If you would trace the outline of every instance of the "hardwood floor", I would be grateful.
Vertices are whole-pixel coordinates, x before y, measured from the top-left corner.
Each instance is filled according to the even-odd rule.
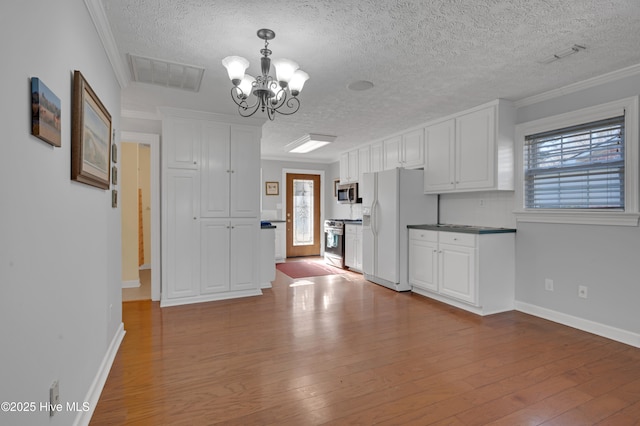
[[[159,309],[159,304],[148,301],[125,302],[123,316],[127,332],[92,419],[91,425],[314,425],[318,424],[461,425],[640,425],[640,349],[517,312],[480,317],[410,293],[397,293],[368,282],[356,273],[293,280],[279,272],[272,288],[259,297]]]

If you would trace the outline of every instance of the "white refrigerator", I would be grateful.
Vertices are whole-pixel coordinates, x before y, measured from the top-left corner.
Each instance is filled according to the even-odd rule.
[[[436,224],[438,219],[438,200],[436,195],[424,195],[423,190],[423,170],[396,169],[364,174],[359,193],[362,198],[363,226],[363,272],[365,279],[398,291],[412,290],[408,280],[408,232],[407,225],[426,224]]]

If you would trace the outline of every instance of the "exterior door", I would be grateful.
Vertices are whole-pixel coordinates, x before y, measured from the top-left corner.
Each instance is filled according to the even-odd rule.
[[[286,179],[286,225],[287,257],[316,256],[320,255],[321,226],[320,219],[320,175],[302,174],[296,174],[288,173]]]

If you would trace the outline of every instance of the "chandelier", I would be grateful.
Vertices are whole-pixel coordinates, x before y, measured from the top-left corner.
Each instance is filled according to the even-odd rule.
[[[287,59],[276,59],[272,62],[275,68],[276,78],[269,75],[271,64],[270,56],[272,51],[268,49],[269,40],[275,39],[275,32],[269,29],[261,29],[257,31],[257,36],[265,41],[265,47],[259,51],[263,55],[260,60],[262,74],[255,78],[244,73],[249,66],[249,60],[236,56],[230,56],[223,59],[222,64],[226,67],[229,77],[234,85],[231,90],[231,97],[238,106],[239,114],[244,117],[252,116],[259,109],[266,114],[271,121],[275,118],[275,113],[290,115],[298,111],[300,103],[297,97],[309,75],[300,69],[297,63]]]

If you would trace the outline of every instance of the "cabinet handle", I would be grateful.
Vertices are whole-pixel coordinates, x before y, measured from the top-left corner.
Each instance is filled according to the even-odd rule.
[[[195,161],[192,163],[195,165],[198,163]]]

